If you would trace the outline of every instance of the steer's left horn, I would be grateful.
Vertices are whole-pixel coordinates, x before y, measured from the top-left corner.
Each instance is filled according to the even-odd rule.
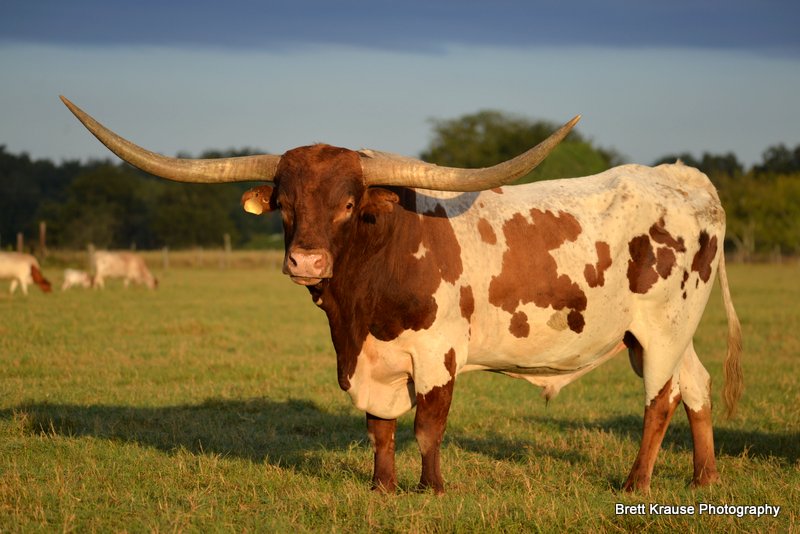
[[[256,181],[270,181],[274,178],[280,156],[272,155],[260,155],[213,159],[188,159],[167,157],[147,150],[119,136],[95,120],[63,96],[60,96],[61,100],[95,137],[119,157],[134,166],[148,173],[167,179],[181,182],[204,183],[214,183]]]
[[[365,182],[369,185],[393,185],[434,190],[468,192],[485,190],[508,184],[527,174],[546,158],[559,142],[563,140],[580,119],[579,114],[542,142],[519,156],[493,166],[479,169],[467,169],[442,167],[416,159],[377,151],[367,150],[360,151],[362,170]]]

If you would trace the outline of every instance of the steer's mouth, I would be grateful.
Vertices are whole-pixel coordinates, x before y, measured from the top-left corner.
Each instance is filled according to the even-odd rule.
[[[305,277],[301,276],[289,275],[290,278],[294,283],[305,286],[312,286],[316,285],[324,279],[320,278]]]

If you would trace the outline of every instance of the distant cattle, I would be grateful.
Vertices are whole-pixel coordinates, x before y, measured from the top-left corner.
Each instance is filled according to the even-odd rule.
[[[155,289],[159,282],[150,272],[143,258],[135,253],[127,252],[96,251],[93,256],[94,276],[94,287],[104,288],[104,279],[109,278],[123,278],[125,288],[132,282],[144,285],[151,289]]]
[[[72,287],[77,287],[90,288],[92,285],[92,279],[90,275],[84,271],[69,268],[64,270],[64,278],[61,289],[63,291]]]
[[[14,252],[0,252],[0,278],[11,278],[10,293],[14,293],[18,285],[21,286],[23,294],[27,295],[27,286],[34,283],[38,285],[42,291],[46,293],[51,291],[51,284],[42,274],[38,261],[32,255]]]
[[[718,480],[712,428],[710,376],[698,358],[692,340],[718,273],[728,324],[728,353],[725,363],[724,400],[731,413],[741,396],[741,328],[731,300],[723,252],[725,214],[714,186],[702,172],[680,164],[651,167],[624,165],[593,176],[501,188],[531,171],[568,132],[577,118],[532,149],[511,160],[484,169],[454,169],[369,150],[356,151],[320,144],[293,149],[282,154],[199,160],[168,158],[144,149],[112,133],[65,99],[72,112],[107,146],[126,161],[150,173],[177,181],[211,183],[260,180],[271,184],[253,188],[242,197],[244,208],[251,213],[280,212],[285,236],[284,272],[296,283],[306,286],[314,303],[326,313],[337,360],[339,385],[366,414],[367,432],[374,449],[373,486],[386,492],[396,489],[395,439],[396,419],[416,405],[414,432],[423,459],[420,486],[443,492],[440,449],[457,376],[468,371],[485,370],[523,379],[541,387],[549,400],[565,386],[626,348],[633,369],[644,381],[644,423],[639,453],[622,488],[648,491],[657,453],[674,410],[683,401],[694,445],[693,483],[704,486]],[[610,398],[618,391],[611,385],[606,392]]]

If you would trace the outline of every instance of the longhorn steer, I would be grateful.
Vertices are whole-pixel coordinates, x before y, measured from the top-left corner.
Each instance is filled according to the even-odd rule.
[[[144,285],[150,289],[155,289],[158,283],[156,278],[152,275],[142,257],[134,253],[125,252],[96,251],[93,256],[94,276],[94,287],[104,288],[104,278],[122,278],[127,289],[131,281]]]
[[[107,146],[125,160],[160,177],[186,182],[271,181],[244,194],[243,207],[253,213],[279,209],[285,230],[285,272],[297,283],[307,286],[315,304],[326,312],[337,357],[339,384],[366,415],[368,433],[374,448],[373,487],[388,491],[395,489],[394,438],[397,417],[416,406],[414,429],[422,456],[421,486],[443,492],[439,452],[457,374],[471,370],[494,370],[541,386],[549,399],[567,384],[627,347],[633,369],[645,380],[644,439],[624,488],[647,490],[657,453],[670,418],[681,399],[686,408],[694,444],[694,484],[705,485],[718,479],[713,448],[709,375],[695,354],[692,339],[710,293],[715,274],[719,272],[729,329],[724,398],[731,413],[741,392],[741,333],[729,293],[722,246],[726,220],[716,192],[705,175],[684,165],[622,166],[594,176],[500,188],[533,168],[567,134],[577,117],[540,145],[513,160],[486,169],[468,170],[444,168],[387,154],[317,145],[290,150],[281,156],[256,156],[218,160],[179,160],[154,154],[118,137],[66,100],[72,112]]]
[[[43,276],[38,262],[34,256],[28,254],[15,252],[0,252],[0,278],[11,278],[10,293],[14,293],[18,285],[20,286],[24,295],[28,295],[27,286],[34,283],[38,285],[42,291],[46,293],[51,291],[51,283]]]

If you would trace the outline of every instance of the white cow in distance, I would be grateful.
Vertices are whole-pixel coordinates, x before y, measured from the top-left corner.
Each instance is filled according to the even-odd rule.
[[[72,287],[77,287],[90,288],[92,285],[92,277],[85,271],[68,268],[64,272],[64,278],[61,289],[63,291]]]
[[[0,278],[11,278],[10,293],[14,293],[19,284],[24,295],[28,295],[27,285],[35,283],[46,293],[51,291],[51,284],[42,274],[40,267],[36,258],[29,254],[14,252],[0,252]]]
[[[104,278],[123,278],[125,288],[132,281],[146,286],[150,289],[155,289],[159,282],[150,272],[142,257],[132,252],[95,251],[94,256],[94,287],[104,288]]]

